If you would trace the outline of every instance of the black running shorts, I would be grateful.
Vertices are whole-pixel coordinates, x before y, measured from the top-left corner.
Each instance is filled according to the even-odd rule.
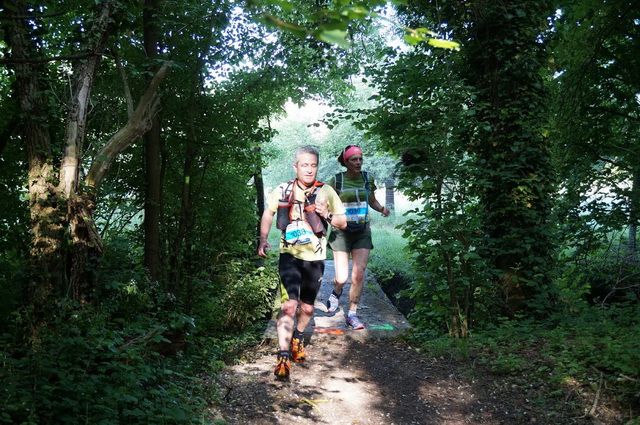
[[[324,270],[324,260],[316,261],[306,261],[298,259],[287,253],[281,253],[279,259],[279,272],[282,283],[288,294],[289,299],[303,302],[312,305],[314,304],[322,282]]]

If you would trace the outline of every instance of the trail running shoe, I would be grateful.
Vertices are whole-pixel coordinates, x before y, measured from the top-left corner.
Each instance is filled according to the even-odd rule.
[[[365,327],[363,323],[358,319],[357,315],[353,314],[351,315],[347,315],[346,320],[347,325],[351,327],[355,330],[364,329]]]
[[[332,291],[327,301],[327,310],[330,314],[338,310],[339,306],[339,297],[341,297],[334,292],[336,291]]]
[[[275,368],[274,373],[277,379],[285,380],[289,379],[291,365],[290,358],[288,355],[279,354],[277,358],[277,364]]]
[[[306,354],[302,337],[299,338],[293,337],[291,341],[291,356],[295,363],[303,363],[306,357]]]

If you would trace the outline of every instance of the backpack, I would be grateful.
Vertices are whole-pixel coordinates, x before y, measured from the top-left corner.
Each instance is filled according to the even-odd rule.
[[[305,221],[310,227],[316,236],[322,236],[326,235],[328,228],[328,223],[315,212],[315,203],[318,189],[322,187],[324,183],[316,181],[313,188],[306,198],[304,205],[295,199],[295,192],[296,179],[288,182],[287,186],[283,192],[281,198],[278,203],[277,218],[276,227],[284,232],[292,221],[293,212],[295,207],[302,207],[301,213],[301,219]]]
[[[343,191],[343,187],[344,171],[335,175],[335,181],[336,191],[339,195]],[[370,185],[368,177],[368,173],[365,171],[361,171],[361,174],[364,180],[364,185],[362,189],[367,190],[367,198],[366,200],[368,204],[368,193],[370,190]],[[360,190],[359,188],[354,190]]]
[[[352,233],[357,232],[361,232],[367,229],[369,225],[368,216],[368,212],[370,185],[367,171],[360,171],[364,181],[364,186],[361,188],[350,188],[345,190],[356,191],[356,197],[358,202],[360,202],[360,196],[359,191],[364,190],[365,192],[365,199],[366,207],[365,222],[354,222],[348,221],[347,228],[343,231]],[[336,192],[340,194],[345,191],[343,186],[344,180],[344,172],[335,175],[335,182]]]

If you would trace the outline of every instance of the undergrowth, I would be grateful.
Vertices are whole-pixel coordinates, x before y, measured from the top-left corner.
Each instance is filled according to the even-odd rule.
[[[41,333],[39,343],[27,350],[11,343],[7,334],[3,335],[1,343],[4,349],[0,350],[0,393],[2,400],[0,423],[31,425],[42,424],[198,424],[207,423],[206,407],[217,397],[216,389],[208,384],[209,377],[213,376],[245,348],[257,344],[258,329],[249,328],[242,334],[216,337],[200,334],[193,329],[186,338],[186,349],[168,357],[159,353],[157,347],[170,342],[165,336],[168,327],[158,324],[154,317],[141,315],[130,323],[109,321],[95,309],[84,313],[60,314],[60,320]]]
[[[195,424],[214,423],[209,417],[208,408],[217,397],[215,375],[246,348],[257,344],[265,326],[262,319],[271,308],[277,276],[274,270],[232,261],[209,276],[201,276],[193,284],[201,295],[194,298],[190,314],[182,313],[171,294],[135,275],[113,276],[100,304],[80,307],[65,299],[51,305],[47,319],[34,336],[23,332],[29,328],[30,315],[25,311],[19,310],[12,314],[9,327],[0,337],[0,423],[28,425],[53,424],[142,424]]]
[[[480,369],[501,380],[505,380],[516,386],[537,386],[542,389],[532,402],[543,409],[551,403],[567,404],[569,399],[579,415],[593,414],[594,398],[598,395],[600,405],[615,410],[619,423],[627,425],[640,425],[640,307],[637,299],[608,304],[603,309],[603,304],[589,305],[577,296],[564,301],[565,310],[545,319],[518,318],[489,320],[482,329],[473,329],[468,339],[449,338],[445,329],[425,328],[414,323],[415,329],[407,338],[417,347],[435,357],[464,362],[468,367],[465,372],[471,380]],[[393,285],[394,280],[407,285],[416,278],[411,259],[402,249],[406,244],[400,231],[379,224],[374,230],[375,250],[371,253],[370,267],[381,284]],[[407,316],[412,322],[412,315]]]
[[[481,368],[499,379],[508,381],[515,387],[535,386],[547,389],[532,402],[539,405],[574,401],[574,408],[584,415],[594,415],[598,408],[605,404],[616,411],[621,424],[635,424],[640,416],[640,339],[638,333],[640,322],[640,309],[636,303],[611,307],[605,311],[595,307],[586,308],[580,314],[558,315],[552,319],[540,321],[503,319],[465,340],[453,339],[447,337],[433,338],[431,334],[414,334],[409,337],[411,341],[433,356],[450,358],[473,366],[467,370],[470,379],[476,378],[477,368]],[[600,406],[594,405],[594,397],[599,397]]]

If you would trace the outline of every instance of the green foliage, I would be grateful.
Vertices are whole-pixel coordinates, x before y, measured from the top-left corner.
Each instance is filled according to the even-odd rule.
[[[640,273],[639,266],[635,259],[634,253],[629,250],[625,238],[619,238],[618,234],[613,233],[606,236],[611,240],[606,240],[599,244],[600,249],[595,251],[595,243],[588,252],[582,247],[571,250],[567,250],[562,259],[565,264],[562,275],[556,282],[561,299],[568,308],[579,310],[586,304],[606,306],[615,303],[629,301],[640,297],[640,286],[637,282],[637,278]]]
[[[420,271],[409,293],[411,298],[415,299],[417,304],[415,310],[410,317],[418,329],[446,329],[451,335],[460,336],[467,330],[460,329],[461,325],[467,328],[471,319],[480,323],[490,319],[491,306],[496,302],[495,291],[492,286],[488,266],[476,252],[479,242],[475,242],[478,237],[477,226],[469,221],[472,216],[461,212],[457,214],[445,214],[441,217],[434,216],[435,210],[429,205],[421,212],[417,214],[418,220],[409,220],[405,226],[405,237],[409,238],[408,248],[415,254],[416,265]]]
[[[335,44],[344,48],[350,47],[349,35],[353,32],[353,27],[356,27],[364,21],[380,17],[376,11],[388,4],[400,5],[406,4],[406,0],[361,0],[356,2],[339,0],[328,2],[324,8],[320,7],[310,8],[304,16],[310,16],[310,22],[299,22],[299,10],[302,6],[297,2],[292,2],[284,0],[264,0],[260,2],[254,0],[249,3],[255,6],[261,2],[272,8],[276,7],[275,11],[266,10],[262,12],[262,21],[269,26],[284,29],[300,37],[310,36],[318,40]],[[437,34],[425,28],[408,28],[387,18],[391,22],[406,32],[404,40],[412,46],[426,41],[432,46],[445,49],[459,49],[459,43],[437,38]],[[291,16],[292,11],[298,11],[297,15]]]
[[[479,369],[490,371],[488,378],[495,377],[496,383],[507,391],[512,387],[528,389],[530,401],[544,409],[553,410],[552,404],[564,409],[573,405],[586,411],[592,406],[594,397],[599,397],[602,404],[619,406],[622,412],[636,412],[640,397],[640,341],[637,337],[637,329],[640,319],[640,310],[635,302],[602,310],[596,307],[590,307],[578,312],[567,312],[543,321],[524,319],[516,321],[501,317],[496,323],[475,331],[471,337],[465,340],[455,340],[423,332],[413,332],[407,337],[421,354],[459,361],[466,365],[471,358],[474,364],[465,371],[469,378],[475,380]],[[569,405],[567,394],[578,395]],[[485,379],[481,385],[489,387],[492,383]]]
[[[554,176],[541,118],[547,114],[541,76],[544,53],[536,41],[545,12],[544,3],[529,1],[511,6],[482,4],[477,6],[479,13],[467,14],[466,6],[455,7],[447,3],[441,10],[433,5],[413,4],[402,10],[407,26],[419,26],[431,19],[445,19],[453,37],[462,40],[466,47],[456,54],[434,50],[425,46],[399,53],[389,52],[389,61],[383,68],[374,62],[368,72],[380,93],[374,98],[379,104],[360,120],[361,126],[384,141],[383,148],[402,158],[403,165],[399,167],[400,187],[414,199],[424,199],[426,206],[416,212],[418,218],[403,225],[410,249],[417,254],[419,275],[411,293],[416,301],[415,319],[425,328],[446,326],[451,335],[464,336],[472,325],[492,320],[496,311],[515,311],[523,307],[520,300],[525,300],[528,312],[542,312],[550,308],[548,287],[554,273],[553,262],[554,231],[551,213]],[[490,26],[493,31],[481,31]]]
[[[115,321],[99,310],[90,309],[79,311],[57,306],[57,319],[40,332],[40,340],[30,348],[12,343],[8,334],[1,336],[3,349],[0,353],[3,370],[0,381],[0,392],[3,396],[3,415],[0,419],[3,423],[38,424],[43,423],[94,424],[159,424],[174,423],[179,424],[200,423],[199,411],[204,405],[204,400],[196,390],[198,381],[188,374],[184,367],[150,350],[151,345],[163,342],[162,332],[168,328],[159,324],[154,317],[141,315],[131,322]]]
[[[150,281],[141,262],[141,252],[125,234],[123,238],[111,237],[109,253],[101,263],[103,270],[100,276],[96,298],[115,316],[127,320],[133,318],[141,311],[160,312],[164,315],[170,315],[174,312],[187,311],[192,318],[188,323],[172,320],[173,325],[172,329],[183,330],[192,322],[197,323],[197,332],[210,335],[226,335],[240,332],[270,315],[277,286],[280,281],[274,268],[256,267],[254,262],[243,258],[237,253],[223,254],[218,252],[214,262],[203,262],[198,275],[189,278],[182,288]],[[246,244],[244,253],[253,248]]]
[[[30,245],[28,228],[29,218],[27,206],[25,180],[15,178],[21,175],[21,168],[25,162],[26,156],[23,148],[17,144],[15,138],[11,137],[11,131],[4,132],[12,123],[4,120],[10,119],[11,113],[8,109],[13,104],[2,99],[0,103],[0,138],[3,133],[8,138],[0,143],[0,191],[2,195],[2,202],[0,206],[0,291],[3,295],[0,299],[0,329],[9,321],[9,316],[20,304],[28,281],[31,268],[29,259]],[[3,142],[8,144],[3,150],[1,146]]]
[[[505,377],[524,372],[561,387],[573,379],[587,384],[601,373],[620,400],[638,403],[638,291],[634,244],[617,237],[638,221],[638,85],[638,24],[629,2],[587,0],[564,8],[556,21],[554,57],[547,60],[549,3],[530,0],[505,4],[414,1],[405,14],[412,49],[374,51],[385,42],[374,36],[346,51],[324,43],[346,44],[385,1],[312,3],[266,0],[260,12],[280,28],[292,24],[292,33],[272,33],[255,24],[232,1],[167,3],[156,16],[163,50],[175,63],[162,86],[162,218],[159,252],[164,267],[158,281],[151,281],[143,263],[145,163],[140,140],[123,152],[98,192],[95,220],[107,246],[85,284],[93,305],[69,305],[65,287],[52,295],[50,314],[30,346],[23,339],[32,325],[29,307],[18,309],[30,285],[27,156],[19,129],[22,118],[13,88],[14,74],[0,69],[0,256],[0,328],[9,330],[0,337],[0,390],[4,405],[0,421],[7,423],[200,423],[204,397],[216,397],[196,376],[217,372],[247,344],[256,342],[250,335],[269,314],[279,280],[274,267],[254,265],[255,189],[249,182],[265,160],[273,165],[266,173],[267,186],[290,179],[293,147],[315,141],[322,150],[321,180],[341,169],[334,159],[346,143],[358,143],[366,150],[367,166],[380,183],[393,176],[396,158],[402,158],[399,187],[419,205],[408,217],[376,220],[370,268],[381,281],[399,281],[413,304],[410,318],[420,339],[436,354],[454,353],[462,359],[477,351],[480,364]],[[135,100],[156,65],[143,48],[141,2],[118,3],[110,46],[95,77],[82,169],[128,118],[122,70]],[[58,14],[56,5],[36,5],[32,37],[42,58],[77,54],[91,23],[89,2],[65,2],[65,13]],[[53,155],[62,156],[69,81],[75,61],[49,61],[43,66],[42,79]],[[277,139],[269,125],[288,99],[297,104],[317,94],[340,101],[340,106],[314,128],[300,122],[281,129]],[[529,307],[539,313],[560,312],[554,321],[498,321],[496,312],[504,310],[501,279],[507,276],[527,292]],[[352,86],[348,79],[362,57],[370,58],[368,73],[377,92]],[[171,359],[158,355],[160,347],[172,346],[169,335],[184,334],[191,350]],[[456,46],[434,40],[436,23],[466,45],[458,52],[440,49]],[[562,273],[555,279],[555,222],[563,239]],[[548,86],[559,86],[553,131],[549,131]],[[561,175],[562,198],[551,216],[556,169]],[[473,335],[469,342],[439,338],[445,331],[456,336]],[[0,42],[2,61],[11,59],[8,43]],[[271,259],[277,256],[277,235],[273,237]]]
[[[475,157],[476,175],[475,184],[482,211],[482,227],[488,238],[480,255],[488,259],[494,268],[501,270],[508,309],[513,312],[523,307],[511,298],[522,298],[530,311],[544,314],[549,302],[526,302],[549,296],[545,292],[553,276],[553,252],[555,240],[552,211],[555,177],[551,162],[548,138],[543,136],[546,123],[548,95],[544,89],[545,53],[536,39],[543,30],[542,23],[549,12],[548,2],[519,2],[510,10],[487,5],[475,25],[496,27],[500,30],[484,33],[480,32],[482,37],[472,42],[466,52],[462,75],[474,88],[477,103],[474,119],[477,131],[471,136],[469,153]],[[499,65],[494,59],[500,55]]]
[[[556,116],[552,123],[553,134],[560,142],[555,150],[556,166],[563,177],[561,202],[556,205],[561,221],[561,237],[567,248],[567,260],[575,273],[582,276],[576,281],[610,290],[616,287],[615,279],[624,278],[626,286],[631,275],[617,271],[627,269],[636,255],[635,240],[629,241],[629,250],[622,248],[623,239],[617,237],[637,225],[640,199],[638,181],[638,141],[640,112],[637,97],[640,87],[638,80],[628,71],[639,64],[635,52],[639,47],[638,25],[633,6],[623,1],[589,1],[567,5],[556,19],[557,36],[554,40],[554,65],[558,84],[554,85],[557,100],[554,104]],[[600,272],[609,273],[609,278]]]
[[[264,325],[263,319],[270,314],[278,278],[275,269],[256,268],[252,261],[222,257],[206,278],[195,278],[191,284],[196,295],[191,298],[191,314],[185,315],[180,301],[161,284],[149,280],[141,264],[140,251],[124,233],[121,238],[109,237],[108,254],[103,260],[97,284],[96,307],[84,306],[81,310],[67,302],[51,306],[46,326],[38,331],[38,341],[30,345],[18,339],[31,317],[26,310],[14,312],[11,331],[0,336],[0,358],[4,373],[0,374],[0,392],[6,401],[0,423],[63,423],[70,424],[93,423],[116,424],[202,423],[206,403],[218,396],[200,376],[215,374],[238,355],[243,348],[254,344]]]
[[[637,338],[637,327],[640,322],[640,310],[635,302],[603,310],[596,308],[583,309],[582,313],[556,316],[553,321],[536,322],[530,321],[517,322],[506,320],[495,326],[490,326],[479,332],[469,341],[481,364],[485,364],[496,373],[532,377],[559,387],[571,385],[576,382],[587,384],[602,375],[607,381],[607,392],[621,402],[632,405],[640,400],[640,387],[638,383],[638,371],[640,367],[640,342]]]
[[[417,52],[402,55],[395,66],[387,68],[381,76],[374,72],[374,80],[382,86],[377,100],[382,104],[371,112],[375,120],[362,120],[361,125],[381,136],[385,147],[403,158],[404,167],[400,168],[400,188],[412,199],[422,201],[422,207],[413,211],[413,215],[403,226],[409,247],[416,260],[417,275],[409,294],[416,304],[412,319],[419,328],[448,329],[453,335],[464,331],[471,319],[471,312],[475,301],[479,313],[491,306],[493,293],[489,286],[490,268],[478,254],[478,247],[484,244],[478,205],[471,185],[475,175],[472,157],[462,153],[466,142],[464,123],[469,112],[460,106],[459,96],[465,94],[465,88],[451,79],[451,73],[434,70],[426,74],[421,70],[434,67],[441,58],[437,55],[426,56]],[[422,101],[423,95],[406,98],[407,93],[427,93],[429,85],[438,89],[431,89],[429,102]],[[484,315],[478,314],[478,320],[483,320]]]
[[[288,105],[288,115],[272,124],[276,133],[270,143],[265,146],[265,160],[267,164],[263,171],[266,190],[271,190],[280,183],[295,178],[292,153],[299,147],[310,143],[318,147],[320,154],[318,180],[327,182],[333,175],[345,170],[337,161],[339,154],[347,144],[358,144],[364,151],[364,167],[374,178],[378,188],[383,188],[389,180],[393,181],[396,163],[396,158],[381,151],[379,140],[366,138],[364,132],[356,126],[355,118],[357,114],[348,112],[352,109],[366,109],[371,103],[370,99],[371,88],[363,84],[356,83],[348,87],[349,91],[345,92],[340,102],[344,107],[330,106],[314,101],[298,108],[293,105]]]
[[[198,278],[193,281],[195,295],[194,300],[194,315],[198,318],[199,326],[205,332],[216,334],[223,334],[229,332],[239,332],[245,329],[251,324],[266,318],[270,318],[275,294],[280,281],[275,267],[261,267],[252,270],[249,263],[236,260],[232,260],[216,267],[215,272],[206,278]]]

